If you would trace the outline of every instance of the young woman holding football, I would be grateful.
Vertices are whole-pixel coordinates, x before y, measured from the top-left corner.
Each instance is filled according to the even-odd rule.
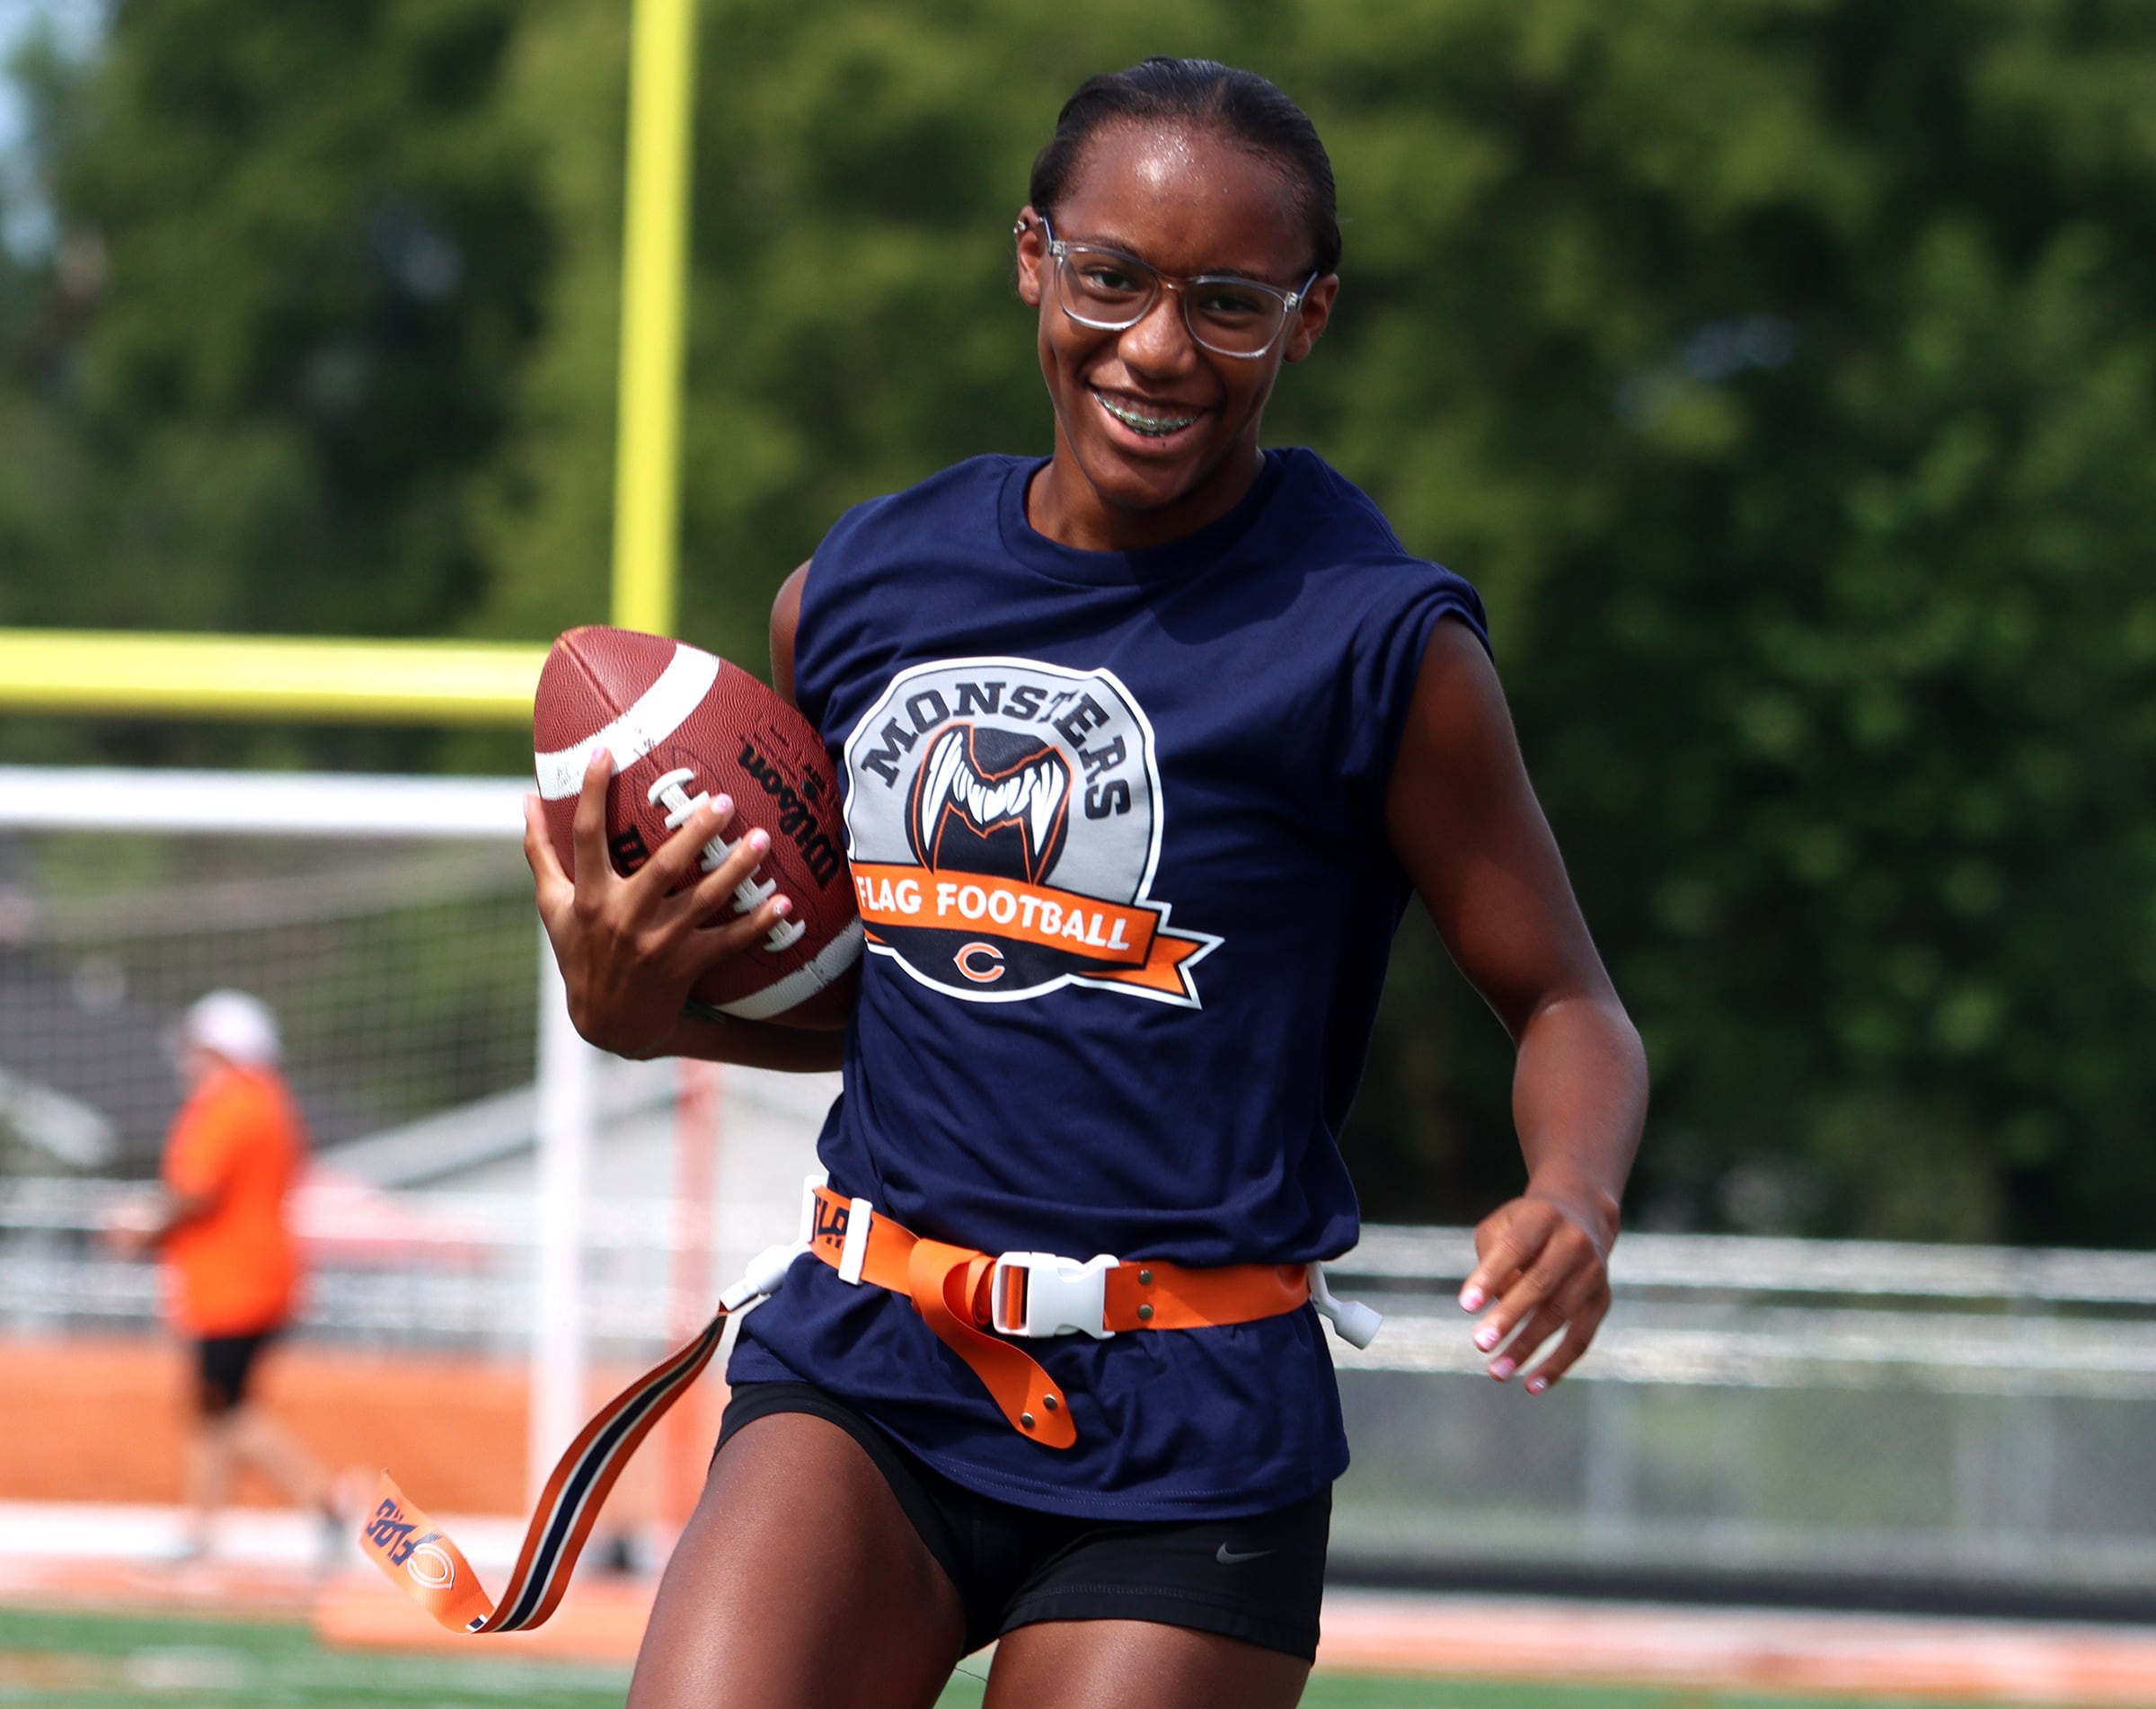
[[[1484,1219],[1462,1301],[1494,1377],[1541,1393],[1580,1358],[1608,1307],[1607,1259],[1647,1099],[1643,1051],[1596,954],[1522,765],[1471,588],[1403,549],[1368,500],[1309,451],[1261,449],[1260,417],[1282,366],[1311,357],[1338,297],[1340,244],[1330,164],[1309,120],[1270,83],[1206,62],[1156,60],[1081,87],[1039,159],[1012,238],[1056,422],[1051,458],[980,457],[848,514],[778,595],[773,673],[837,758],[870,944],[856,1015],[844,1035],[684,1016],[688,985],[770,929],[781,903],[706,926],[756,857],[753,847],[675,896],[726,820],[714,803],[626,880],[604,857],[604,756],[586,777],[572,885],[535,819],[527,848],[579,1027],[607,1049],[846,1073],[819,1146],[835,1205],[916,1253],[915,1268],[839,1271],[839,1233],[743,1325],[728,1416],[704,1497],[667,1571],[630,1695],[632,1705],[929,1705],[963,1652],[996,1639],[989,1705],[1293,1705],[1314,1653],[1331,1483],[1347,1464],[1332,1368],[1302,1268],[1353,1244],[1357,1210],[1334,1143],[1361,1068],[1392,934],[1412,890],[1514,1039],[1524,1191]],[[933,1328],[917,1253],[957,1253],[956,1310],[974,1329]]]

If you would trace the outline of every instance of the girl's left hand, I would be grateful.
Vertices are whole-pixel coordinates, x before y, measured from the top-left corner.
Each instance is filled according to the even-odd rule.
[[[1538,1197],[1531,1185],[1528,1195],[1508,1201],[1485,1218],[1474,1232],[1479,1262],[1461,1289],[1460,1305],[1470,1313],[1489,1310],[1475,1332],[1475,1346],[1491,1358],[1489,1373],[1498,1382],[1509,1380],[1561,1331],[1562,1336],[1524,1385],[1531,1395],[1542,1393],[1584,1354],[1612,1305],[1606,1258],[1610,1236],[1600,1239],[1589,1232],[1590,1213],[1554,1198]]]

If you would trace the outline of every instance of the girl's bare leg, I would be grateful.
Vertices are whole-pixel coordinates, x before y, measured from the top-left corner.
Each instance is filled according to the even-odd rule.
[[[928,1709],[962,1652],[963,1618],[958,1594],[868,1455],[839,1427],[814,1416],[779,1412],[743,1427],[718,1456],[699,1505],[666,1570],[631,1686],[628,1709]]]
[[[1237,1709],[1294,1709],[1311,1669],[1300,1658],[1213,1634],[1140,1621],[1047,1621],[1019,1628],[998,1641],[983,1709],[1213,1709],[1230,1704]]]

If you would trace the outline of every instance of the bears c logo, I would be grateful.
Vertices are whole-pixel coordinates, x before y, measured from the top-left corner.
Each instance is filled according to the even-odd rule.
[[[892,958],[917,981],[966,1001],[1020,1001],[1077,983],[1186,1006],[1199,1006],[1192,970],[1221,940],[1169,927],[1170,905],[1150,895],[1162,841],[1162,804],[1153,731],[1140,706],[1110,671],[1076,671],[1032,660],[985,657],[915,667],[896,676],[846,740],[848,847],[869,950]]]

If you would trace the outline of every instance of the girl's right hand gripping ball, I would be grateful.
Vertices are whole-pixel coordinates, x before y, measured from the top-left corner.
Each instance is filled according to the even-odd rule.
[[[766,858],[732,899],[734,911],[748,913],[776,890],[792,899],[793,912],[754,947],[710,969],[692,988],[691,1002],[737,1018],[824,1030],[844,1025],[856,995],[862,937],[848,866],[837,785],[826,751],[806,719],[757,678],[711,654],[662,637],[596,625],[571,630],[556,641],[540,677],[534,713],[535,769],[552,844],[565,869],[574,877],[573,819],[586,765],[595,747],[607,748],[616,766],[607,796],[606,837],[614,867],[624,875],[636,871],[706,796],[731,795],[738,809],[725,836],[706,846],[702,869],[713,868],[748,829],[761,828],[773,838]]]

